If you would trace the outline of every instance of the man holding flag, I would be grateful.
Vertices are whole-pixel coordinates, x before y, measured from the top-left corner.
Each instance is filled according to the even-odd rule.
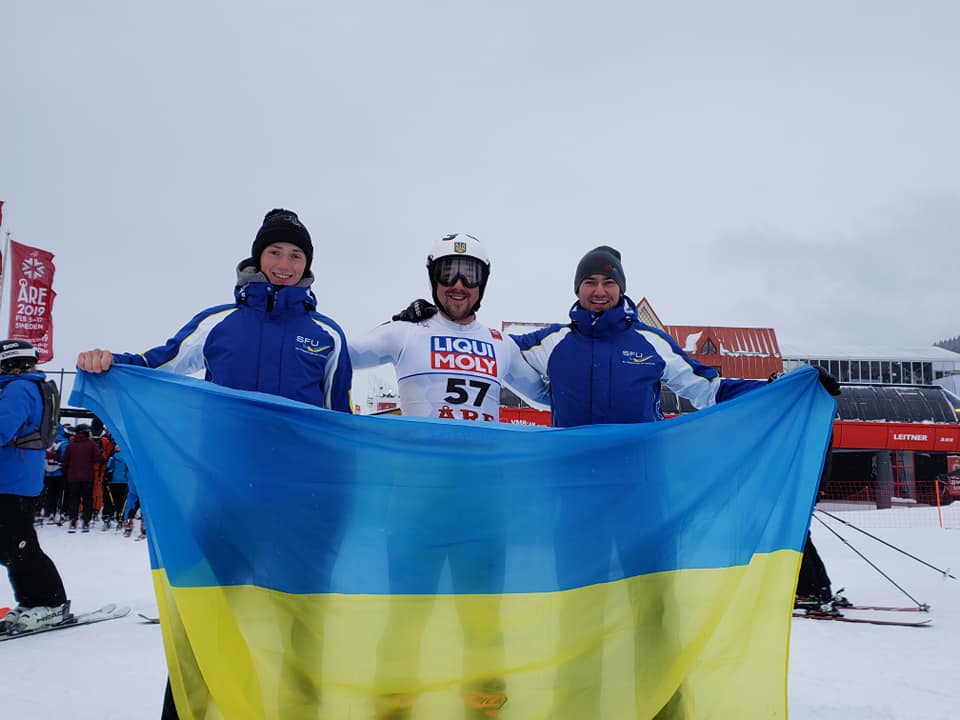
[[[626,279],[619,250],[601,245],[586,253],[576,267],[574,289],[577,299],[570,311],[570,324],[555,325],[513,338],[530,364],[550,380],[553,427],[663,421],[660,405],[661,384],[666,386],[701,410],[766,385],[767,381],[720,378],[715,370],[689,357],[668,334],[638,322],[635,303],[626,295]],[[557,683],[558,702],[581,704],[586,717],[599,711],[600,657],[595,655],[590,668],[572,662],[561,668]],[[681,685],[657,716],[657,720],[679,720],[694,716],[685,709]],[[577,576],[576,558],[557,555],[557,573],[560,578]],[[614,541],[618,555],[638,550],[630,547],[624,528],[614,528]],[[597,605],[570,608],[579,622],[600,624],[599,618],[590,619],[591,610],[602,611]],[[602,561],[608,557],[610,536],[600,532],[592,555]],[[821,382],[832,396],[840,393],[835,379],[823,372]],[[634,648],[638,653],[657,638],[638,635]],[[662,602],[647,609],[668,622]],[[660,643],[676,642],[670,627],[664,627]],[[583,506],[565,509],[582,516]],[[569,687],[587,687],[579,693],[569,693]],[[604,517],[604,508],[596,507],[597,516]],[[637,628],[646,625],[638,619]]]
[[[514,343],[476,319],[490,273],[490,260],[482,244],[470,234],[452,234],[435,242],[427,255],[428,278],[439,312],[421,322],[395,322],[411,320],[407,310],[349,344],[353,367],[371,367],[389,362],[396,369],[402,412],[407,416],[486,423],[499,421],[501,386],[506,383],[531,402],[545,407],[547,396],[543,378],[522,359]],[[428,602],[411,602],[405,611],[391,613],[378,649],[378,720],[405,720],[410,717],[416,698],[420,639],[432,609]],[[463,691],[467,720],[497,718],[508,697],[503,677],[484,672],[476,658],[486,656],[488,664],[503,666],[498,600],[494,596],[476,612],[470,612],[464,602],[458,606],[464,637],[464,674],[472,678]],[[417,567],[427,586],[436,587],[445,563],[449,562],[455,591],[472,576],[483,575],[502,588],[506,549],[477,543],[413,550],[394,540],[388,547],[391,578],[403,575],[401,568]],[[473,508],[465,507],[457,514],[425,513],[422,503],[396,503],[397,514],[439,529],[458,524]],[[487,522],[496,523],[494,516],[506,509],[493,507],[487,509]]]
[[[238,263],[235,302],[203,310],[163,345],[140,353],[115,354],[100,348],[79,353],[77,367],[92,374],[106,371],[115,363],[151,367],[182,374],[204,370],[206,379],[223,386],[274,394],[340,412],[352,413],[350,394],[352,372],[343,331],[333,320],[316,311],[316,298],[310,289],[314,279],[311,268],[314,252],[311,236],[295,212],[277,208],[267,213],[253,241],[250,257]],[[319,688],[298,670],[306,662],[297,655],[309,654],[318,667],[323,651],[315,645],[309,626],[297,621],[287,641],[294,649],[287,657],[301,660],[284,666],[288,682],[279,689],[285,694],[282,703],[291,718],[314,716],[321,701]],[[191,713],[203,714],[206,701],[202,686],[173,692],[168,681],[162,720],[178,718],[175,702],[191,704]],[[332,568],[332,557],[325,573]]]

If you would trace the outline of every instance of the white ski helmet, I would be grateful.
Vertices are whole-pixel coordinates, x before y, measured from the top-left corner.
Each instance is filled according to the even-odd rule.
[[[489,276],[491,263],[487,254],[477,238],[471,235],[460,233],[445,236],[434,243],[427,257],[426,265],[435,303],[439,306],[439,299],[437,294],[438,274],[441,267],[440,260],[444,258],[471,258],[479,262],[480,273],[476,284],[470,283],[466,277],[462,276],[465,283],[472,287],[479,285],[479,298],[471,312],[475,312],[479,308]]]

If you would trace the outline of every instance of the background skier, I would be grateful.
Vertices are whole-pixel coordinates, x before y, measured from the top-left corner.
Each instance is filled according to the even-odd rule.
[[[0,623],[0,631],[27,630],[60,623],[69,615],[69,605],[61,578],[53,562],[40,547],[34,525],[34,512],[37,498],[43,489],[45,465],[45,448],[25,449],[14,446],[16,441],[40,428],[43,415],[42,397],[37,382],[45,380],[45,374],[36,370],[38,353],[30,343],[22,340],[4,340],[0,345],[0,466],[0,563],[6,567],[17,604]]]

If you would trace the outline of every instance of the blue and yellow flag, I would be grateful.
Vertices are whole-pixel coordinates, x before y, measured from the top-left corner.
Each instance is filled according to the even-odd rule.
[[[178,711],[183,720],[432,719],[566,720],[784,718],[790,621],[795,581],[835,407],[810,368],[708,410],[660,423],[551,429],[339,414],[268,395],[237,391],[161,372],[119,365],[103,375],[80,374],[71,401],[100,415],[125,450],[146,510],[165,647]]]

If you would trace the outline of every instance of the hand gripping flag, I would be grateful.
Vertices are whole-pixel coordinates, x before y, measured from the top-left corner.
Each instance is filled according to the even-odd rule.
[[[796,577],[836,406],[808,368],[713,408],[661,423],[551,429],[342,414],[143,368],[116,366],[103,376],[80,373],[71,401],[100,415],[125,450],[147,514],[155,579],[171,681],[180,716],[186,719],[497,718],[570,720],[636,718],[785,718],[789,625]]]

